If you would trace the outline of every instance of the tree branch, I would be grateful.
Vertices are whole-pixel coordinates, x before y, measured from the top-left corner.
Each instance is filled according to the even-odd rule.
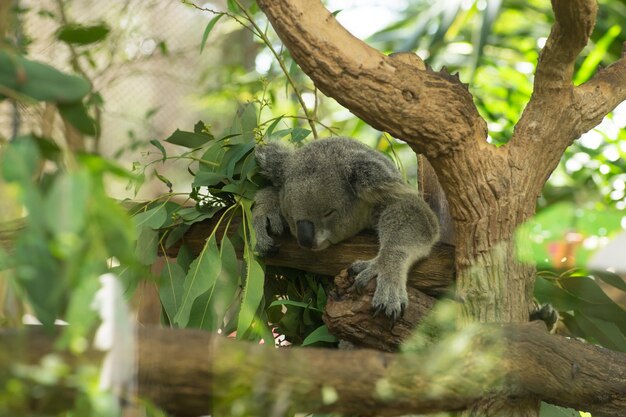
[[[581,118],[579,107],[574,95],[573,76],[575,60],[587,43],[594,27],[597,10],[596,0],[552,0],[555,22],[540,55],[535,76],[533,94],[516,127],[513,137],[507,146],[511,166],[529,172],[528,193],[533,196],[538,195],[545,181],[558,163],[564,151],[582,132],[578,123]]]
[[[444,72],[437,73],[425,68],[424,63],[416,56],[408,57],[404,54],[393,56],[386,56],[353,36],[341,26],[319,0],[299,0],[281,1],[259,0],[259,4],[293,57],[321,91],[335,99],[373,127],[390,133],[411,143],[420,153],[424,153],[431,160],[445,153],[452,153],[460,147],[472,143],[477,138],[486,139],[486,124],[479,114],[467,89],[454,77]]]
[[[552,6],[555,17],[555,22],[540,55],[535,76],[535,82],[534,95],[546,95],[553,96],[555,90],[562,89],[571,89],[575,60],[586,45],[595,25],[597,6],[596,0],[552,0]]]
[[[342,270],[347,268],[355,261],[359,259],[370,259],[375,257],[378,251],[378,244],[377,237],[372,232],[363,232],[358,235],[320,251],[310,251],[300,248],[294,238],[288,235],[282,236],[277,238],[281,248],[278,253],[264,259],[265,265],[287,267],[324,275],[335,276]],[[409,281],[411,285],[429,294],[435,295],[444,293],[454,281],[454,246],[441,242],[436,244],[427,258],[412,267],[409,274]],[[204,246],[207,238],[212,232],[216,221],[210,219],[192,225],[180,242],[176,245],[167,249],[165,255],[173,257],[177,256],[178,250],[183,242],[196,255],[200,253]],[[231,223],[228,233],[234,233],[242,219],[235,217]],[[224,233],[224,224],[218,230],[218,237]],[[240,257],[242,253],[241,248],[236,248]]]
[[[580,119],[578,126],[579,135],[588,131],[600,123],[604,117],[618,105],[626,99],[626,42],[623,46],[622,58],[606,68],[599,70],[589,81],[575,88],[575,101]]]
[[[539,324],[474,327],[451,335],[439,343],[399,354],[365,350],[342,351],[308,348],[292,348],[282,349],[226,339],[203,331],[155,328],[141,328],[138,334],[138,392],[175,416],[196,416],[230,409],[234,401],[251,413],[275,410],[278,414],[289,407],[305,412],[338,412],[353,414],[395,415],[465,409],[481,398],[496,395],[508,397],[513,401],[521,396],[535,396],[555,404],[590,411],[596,417],[621,417],[626,406],[626,355],[575,340],[547,334]],[[26,332],[0,331],[0,357],[2,368],[10,372],[14,363],[37,363],[45,352],[52,352],[53,340],[39,329]],[[87,354],[83,359],[98,363],[98,355]],[[57,405],[64,398],[71,404],[71,396],[57,397]],[[77,362],[68,355],[70,367]]]

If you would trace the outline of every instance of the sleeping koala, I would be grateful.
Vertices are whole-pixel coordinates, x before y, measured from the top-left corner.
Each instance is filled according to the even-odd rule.
[[[271,180],[272,185],[257,191],[252,216],[257,239],[257,250],[262,257],[276,252],[278,247],[271,235],[281,235],[287,226],[302,248],[318,251],[351,237],[365,229],[377,230],[380,247],[378,255],[370,260],[358,260],[349,268],[355,276],[355,286],[360,289],[377,276],[377,287],[371,304],[375,315],[383,311],[394,321],[403,314],[408,301],[406,286],[408,271],[415,262],[427,256],[438,237],[439,229],[436,217],[414,188],[405,184],[398,170],[387,157],[353,139],[337,137],[314,141],[296,150],[277,143],[258,146],[255,151],[261,174]]]

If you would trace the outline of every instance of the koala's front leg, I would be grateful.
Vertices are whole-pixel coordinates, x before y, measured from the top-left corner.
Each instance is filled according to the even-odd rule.
[[[279,192],[277,187],[267,187],[256,192],[255,201],[252,211],[252,220],[256,235],[257,244],[255,249],[259,254],[259,256],[264,257],[274,254],[278,251],[279,247],[269,233],[277,236],[282,234],[285,229],[285,223],[280,211]]]
[[[415,194],[406,194],[400,197],[395,198],[381,208],[377,228],[380,246],[379,253],[374,259],[367,261],[357,261],[350,267],[352,274],[356,274],[355,285],[357,289],[363,288],[372,278],[377,277],[377,286],[372,301],[372,308],[375,314],[383,312],[394,321],[402,315],[408,303],[406,284],[409,270],[414,263],[426,257],[439,236],[439,230],[436,218],[426,203]]]

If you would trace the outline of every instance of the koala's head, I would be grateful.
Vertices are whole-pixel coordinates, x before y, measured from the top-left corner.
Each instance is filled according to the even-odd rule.
[[[367,174],[371,172],[363,163],[371,165],[367,158],[370,153],[376,153],[355,141],[347,139],[339,140],[335,139],[317,140],[297,150],[275,143],[256,148],[256,156],[262,174],[269,178],[280,191],[280,210],[288,224],[292,235],[296,237],[300,246],[312,250],[320,250],[350,237],[371,225],[373,203],[363,198],[362,191],[373,180]],[[374,164],[381,162],[374,158]],[[384,165],[383,170],[390,168]]]

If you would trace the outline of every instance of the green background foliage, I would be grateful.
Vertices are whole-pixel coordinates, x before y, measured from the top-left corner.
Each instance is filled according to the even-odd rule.
[[[23,132],[0,133],[0,197],[13,217],[0,217],[0,226],[19,219],[20,226],[12,246],[0,249],[3,291],[21,304],[12,314],[3,304],[3,323],[18,327],[23,313],[30,312],[50,330],[57,319],[69,322],[59,337],[58,348],[83,353],[100,319],[91,306],[102,273],[113,272],[120,278],[129,299],[140,281],[158,287],[164,326],[197,328],[265,343],[331,347],[337,344],[321,321],[329,279],[293,270],[265,267],[254,253],[255,237],[251,222],[251,207],[255,191],[267,183],[258,175],[253,150],[257,143],[280,140],[296,146],[320,136],[339,135],[354,136],[392,157],[412,182],[416,175],[414,153],[403,143],[371,128],[317,91],[280,43],[255,3],[232,0],[226,10],[214,11],[186,1],[178,7],[203,17],[203,29],[195,32],[194,53],[204,56],[224,48],[223,58],[199,80],[194,97],[199,123],[179,124],[166,133],[129,130],[124,142],[106,156],[100,138],[112,126],[104,123],[106,89],[96,88],[98,78],[119,56],[120,33],[127,22],[86,17],[72,20],[66,13],[73,1],[59,2],[62,7],[52,12],[42,4],[35,13],[55,23],[54,37],[69,55],[61,69],[32,57],[29,48],[34,40],[21,33],[20,23],[30,11],[17,7],[10,10],[14,27],[0,34],[0,104],[44,113],[51,109],[55,117],[74,130],[44,129],[27,123]],[[599,128],[585,135],[568,149],[539,199],[537,216],[518,231],[521,260],[540,266],[535,295],[540,303],[552,303],[561,313],[564,325],[571,334],[615,350],[626,351],[625,307],[606,295],[606,289],[623,296],[626,286],[618,275],[584,269],[590,255],[624,227],[626,168],[625,111],[609,115]],[[372,34],[366,41],[385,52],[415,51],[435,69],[445,66],[468,83],[481,115],[489,122],[490,142],[499,147],[506,143],[532,92],[532,77],[540,49],[553,22],[549,1],[504,0],[459,1],[410,1],[398,12],[394,22]],[[34,386],[50,390],[61,380],[74,378],[81,394],[71,415],[113,415],[118,411],[109,395],[93,389],[99,370],[83,369],[81,375],[72,375],[52,357],[43,359],[36,378],[23,377],[34,369],[0,375],[7,389],[0,393],[0,411],[21,414]],[[598,22],[591,41],[577,62],[574,83],[581,84],[620,56],[626,18],[626,4],[621,0],[601,0]],[[176,259],[166,259],[164,268],[155,275],[150,269],[160,253],[177,244],[193,224],[209,219],[220,225],[207,238],[204,248],[196,256],[183,244]],[[142,185],[159,184],[160,192],[140,204],[122,204],[119,200],[133,195]],[[165,37],[153,40],[155,53],[169,57],[172,40]],[[143,123],[154,127],[159,109],[145,107]],[[573,411],[544,405],[541,415],[575,415]],[[129,182],[128,194],[112,196],[111,183]],[[130,172],[116,161],[129,153],[135,161]],[[351,11],[337,10],[340,19]],[[74,145],[77,134],[84,146]]]

